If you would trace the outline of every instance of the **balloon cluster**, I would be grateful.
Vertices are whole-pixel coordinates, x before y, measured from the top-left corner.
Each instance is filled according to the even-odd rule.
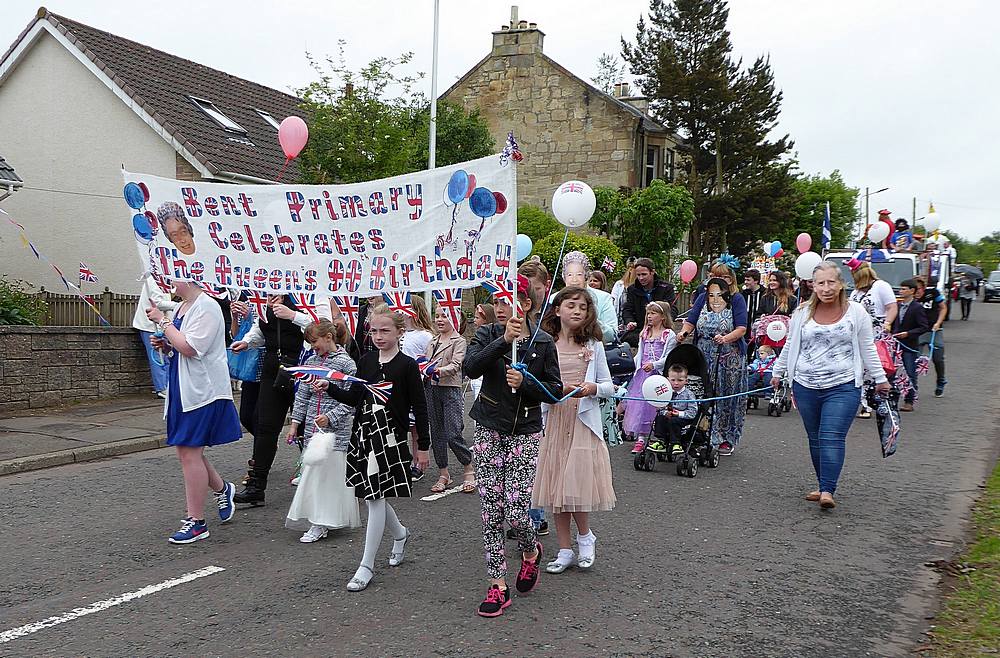
[[[124,186],[123,194],[127,205],[138,212],[134,215],[132,220],[135,238],[140,243],[146,245],[150,243],[159,232],[158,220],[156,214],[144,208],[150,197],[148,188],[144,182],[137,183],[130,182]]]
[[[781,242],[779,241],[772,241],[774,242],[764,243],[763,248],[764,252],[770,257],[777,258],[784,254]]]
[[[456,170],[451,176],[446,186],[445,191],[446,204],[455,206],[468,199],[470,210],[478,217],[484,219],[503,213],[507,210],[508,204],[506,197],[500,192],[494,192],[484,187],[478,186],[475,175],[462,170]]]

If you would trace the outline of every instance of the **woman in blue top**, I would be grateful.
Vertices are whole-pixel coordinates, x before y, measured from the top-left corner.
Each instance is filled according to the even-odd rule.
[[[714,392],[718,397],[747,393],[746,348],[745,336],[748,324],[746,301],[738,291],[735,275],[727,264],[717,261],[710,270],[711,277],[706,286],[706,292],[697,298],[688,313],[677,340],[682,341],[694,331],[697,345],[704,356],[714,380]],[[716,402],[711,431],[711,444],[717,447],[721,455],[732,455],[741,438],[746,412],[746,402],[743,396],[727,398]]]
[[[210,487],[217,499],[220,520],[225,523],[233,517],[235,488],[232,483],[224,482],[204,455],[204,447],[237,441],[242,435],[239,418],[233,402],[228,367],[225,336],[225,322],[219,305],[191,281],[175,281],[175,288],[182,301],[176,310],[173,322],[166,320],[160,310],[151,304],[145,315],[160,329],[151,341],[158,350],[173,350],[176,356],[170,360],[169,379],[164,415],[167,427],[167,444],[176,447],[184,477],[188,515],[180,529],[168,539],[172,544],[187,544],[206,538],[209,534],[203,512],[205,500]]]

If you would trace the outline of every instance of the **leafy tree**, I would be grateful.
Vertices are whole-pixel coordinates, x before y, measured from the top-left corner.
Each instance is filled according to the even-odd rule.
[[[597,60],[597,72],[592,79],[593,84],[603,91],[608,94],[612,94],[616,83],[623,82],[628,69],[627,65],[617,56],[607,53],[602,53]]]
[[[786,249],[790,246],[794,248],[796,236],[804,232],[811,234],[814,251],[820,251],[822,243],[822,232],[826,203],[830,202],[831,226],[831,248],[845,248],[851,237],[858,218],[857,209],[858,189],[846,185],[840,172],[836,170],[825,177],[819,175],[803,176],[796,179],[793,184],[795,191],[794,213],[791,221],[776,230],[770,238],[780,240]]]
[[[690,193],[682,186],[670,184],[658,179],[645,188],[617,190],[599,187],[595,191],[597,206],[593,220],[594,228],[603,232],[626,250],[628,256],[652,258],[662,270],[667,263],[668,255],[680,243],[694,218],[694,205]]]
[[[951,242],[957,253],[958,262],[976,266],[983,270],[985,276],[999,267],[1000,255],[1000,231],[995,231],[989,235],[983,237],[975,242],[967,241],[960,236],[950,231],[942,231],[943,235]]]
[[[527,205],[517,208],[517,232],[528,236],[534,244],[551,234],[557,233],[561,236],[563,232],[563,227],[555,218],[544,210],[536,206]]]
[[[650,0],[648,16],[639,18],[635,45],[622,41],[623,55],[643,92],[650,97],[652,110],[658,118],[685,138],[681,148],[682,180],[694,199],[694,217],[688,245],[693,254],[715,253],[731,245],[729,231],[735,219],[749,225],[748,215],[779,212],[786,214],[768,215],[770,222],[779,224],[790,219],[791,202],[781,197],[793,195],[791,163],[779,161],[793,146],[787,135],[776,140],[769,139],[777,125],[782,96],[776,87],[768,58],[760,56],[748,67],[732,59],[726,0]],[[750,232],[734,226],[733,246],[739,248]]]
[[[340,40],[338,58],[328,57],[322,62],[308,58],[319,79],[296,91],[304,100],[302,107],[309,115],[310,139],[298,158],[303,181],[310,183],[351,183],[403,174],[427,168],[429,102],[422,94],[413,92],[413,86],[423,77],[423,73],[405,74],[399,70],[411,63],[412,53],[404,53],[396,58],[378,57],[356,72],[348,67],[344,58],[345,42]],[[489,155],[494,148],[487,126],[478,111],[468,114],[456,106],[439,102],[438,111],[436,164],[445,165]]]

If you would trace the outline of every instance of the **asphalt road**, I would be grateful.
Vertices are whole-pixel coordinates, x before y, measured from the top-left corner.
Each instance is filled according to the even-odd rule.
[[[619,507],[594,517],[598,560],[591,573],[543,574],[537,591],[521,597],[497,620],[474,615],[486,587],[477,498],[457,493],[430,503],[414,498],[397,504],[402,519],[415,533],[401,568],[379,567],[371,588],[357,595],[344,590],[361,554],[364,530],[340,532],[317,544],[303,545],[282,524],[293,491],[281,481],[293,462],[293,449],[282,449],[266,507],[241,512],[228,526],[212,525],[209,540],[178,548],[164,541],[184,514],[181,472],[169,449],[0,478],[0,557],[0,656],[484,656],[488,655],[633,656],[904,656],[913,649],[935,606],[937,575],[922,565],[960,550],[971,502],[998,453],[1000,382],[996,344],[1000,331],[1000,306],[977,304],[971,322],[950,321],[945,334],[951,383],[940,400],[926,391],[916,413],[906,414],[898,455],[882,460],[873,421],[855,422],[836,510],[824,512],[801,498],[814,484],[802,429],[795,412],[776,419],[752,410],[741,449],[717,470],[701,469],[696,479],[679,478],[665,463],[653,473],[633,471],[627,445],[612,450]],[[210,566],[221,571],[4,642],[3,633]],[[246,439],[210,455],[226,476],[236,479],[251,448]],[[384,566],[392,542],[386,538],[377,563]],[[426,495],[433,477],[417,484],[418,495]],[[556,548],[554,532],[546,541],[549,556]]]

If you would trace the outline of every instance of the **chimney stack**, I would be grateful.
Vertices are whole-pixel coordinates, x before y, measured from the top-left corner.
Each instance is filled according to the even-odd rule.
[[[493,32],[493,44],[492,55],[498,57],[509,57],[519,55],[541,54],[543,47],[544,33],[538,29],[537,23],[530,22],[519,18],[518,6],[511,6],[510,22],[506,25],[502,25],[498,31]]]

